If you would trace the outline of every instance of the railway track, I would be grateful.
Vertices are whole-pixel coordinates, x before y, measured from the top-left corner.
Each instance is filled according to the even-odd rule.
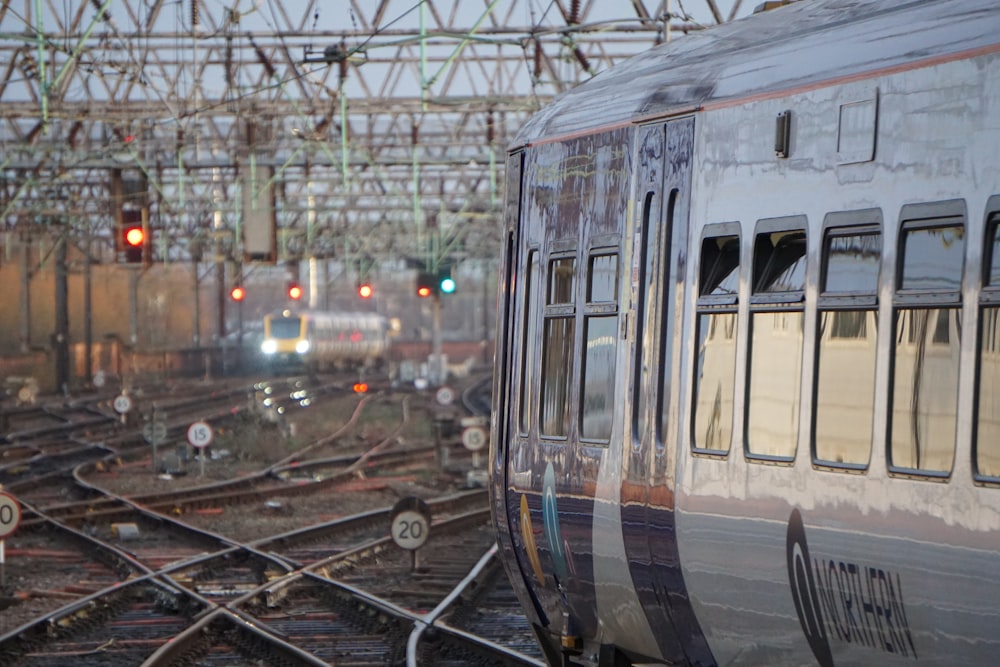
[[[441,443],[434,442],[433,429],[412,427],[427,411],[419,396],[361,397],[338,429],[302,440],[252,472],[222,480],[174,479],[175,488],[130,490],[126,479],[142,474],[154,478],[145,461],[118,450],[56,474],[34,474],[45,483],[30,486],[31,473],[19,481],[25,514],[12,555],[32,558],[33,569],[51,572],[51,586],[12,597],[0,616],[0,663],[16,665],[66,665],[85,657],[87,665],[264,664],[342,664],[348,655],[353,664],[543,664],[500,566],[489,555],[494,547],[485,490],[463,488],[464,474],[440,469]],[[402,497],[418,497],[433,510],[433,538],[416,553],[399,547],[389,535],[393,507]],[[34,618],[11,628],[17,606],[29,609],[42,605]],[[245,392],[219,404],[219,411],[234,414]],[[310,410],[336,393],[312,395]],[[453,466],[463,464],[460,447],[448,458]],[[303,400],[298,390],[284,403],[290,408]],[[364,422],[364,413],[381,409],[378,419]],[[387,406],[395,406],[395,421],[386,418]]]

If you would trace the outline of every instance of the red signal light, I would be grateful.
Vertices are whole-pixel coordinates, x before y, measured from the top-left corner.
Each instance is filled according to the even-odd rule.
[[[291,283],[288,288],[288,297],[294,300],[298,300],[302,298],[303,292],[301,286],[296,283]]]
[[[125,232],[125,241],[127,245],[134,248],[141,247],[144,241],[145,235],[142,228],[138,226],[128,228]]]
[[[354,393],[367,393],[368,389],[368,384],[363,382],[359,382],[354,384]]]
[[[140,263],[149,258],[147,248],[150,240],[147,235],[146,227],[139,221],[126,220],[118,231],[117,249],[119,253],[118,261],[128,263]],[[130,218],[139,216],[137,211],[129,210],[122,213],[123,217]]]
[[[370,298],[373,294],[373,286],[369,283],[363,283],[358,286],[358,293],[360,297],[366,299]]]
[[[243,300],[245,296],[245,290],[240,286],[234,286],[231,290],[230,295],[233,301],[239,302]]]
[[[437,285],[436,276],[428,272],[418,272],[416,280],[416,293],[418,297],[424,298],[432,296],[436,293]]]

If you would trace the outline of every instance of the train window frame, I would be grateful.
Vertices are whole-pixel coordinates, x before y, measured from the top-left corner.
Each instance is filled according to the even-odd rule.
[[[1000,303],[1000,276],[996,283],[991,283],[992,268],[995,262],[1000,269],[1000,253],[995,252],[1000,244],[1000,206],[1000,195],[993,195],[988,201],[984,218],[984,240],[983,245],[981,285],[982,285],[980,298],[983,303]]]
[[[773,304],[788,304],[804,301],[806,276],[808,265],[808,237],[805,223],[800,227],[785,228],[783,222],[776,222],[777,227],[772,227],[771,221],[760,221],[753,235],[753,249],[750,305]],[[791,244],[785,241],[794,242],[801,235],[803,245],[806,249],[799,257],[804,261],[801,287],[797,289],[788,289],[772,288],[780,277],[799,264],[798,260],[777,270],[772,267],[772,261]],[[771,246],[770,253],[765,256],[766,249],[757,243],[767,236]],[[796,220],[805,220],[796,216]]]
[[[959,364],[955,364],[954,425],[951,438],[951,460],[947,469],[938,469],[900,465],[893,460],[895,415],[896,409],[898,360],[900,347],[904,344],[900,331],[905,326],[909,332],[912,327],[912,314],[919,311],[955,310],[957,315],[958,354],[961,355],[961,330],[962,316],[965,306],[963,302],[968,238],[968,217],[965,201],[960,199],[905,205],[900,210],[893,281],[891,329],[886,425],[885,457],[888,474],[893,477],[945,483],[953,474],[958,451],[959,411],[959,386],[962,380]],[[959,271],[960,283],[957,288],[904,287],[904,271],[907,259],[906,246],[909,233],[956,227],[962,228],[961,267]],[[921,344],[911,339],[912,333],[907,333],[905,344]],[[904,315],[911,315],[904,325]]]
[[[575,382],[576,362],[576,339],[577,331],[575,314],[554,314],[544,317],[540,331],[543,338],[541,364],[539,371],[539,397],[538,434],[541,439],[552,441],[568,441],[571,433],[572,422],[570,409],[573,405],[573,390]],[[569,325],[561,339],[569,342],[567,355],[560,355],[557,359],[567,363],[552,363],[551,359],[556,347],[549,339],[560,332],[554,329],[550,330],[550,326],[557,326],[561,323]],[[546,407],[546,401],[549,396],[550,382],[558,382],[561,386],[562,396],[557,407],[559,411],[550,415]],[[551,416],[561,425],[561,430],[557,432],[549,431],[547,418]],[[551,374],[547,371],[551,368],[562,369],[559,373]]]
[[[591,324],[596,320],[614,319],[613,335],[614,339],[614,351],[612,355],[611,382],[608,406],[614,406],[617,390],[615,375],[617,371],[618,346],[620,343],[619,320],[622,281],[621,268],[621,255],[617,246],[600,245],[590,249],[587,256],[587,267],[585,291],[586,296],[582,310],[582,338],[584,348],[580,356],[579,371],[579,390],[577,400],[577,426],[580,442],[590,445],[605,446],[609,445],[613,432],[614,409],[610,409],[612,422],[608,426],[607,435],[597,436],[587,434],[584,419],[587,412],[584,408],[584,404],[590,397],[588,390],[592,383],[588,382],[589,367],[593,361],[590,355],[590,346]],[[614,257],[614,286],[611,300],[593,300],[594,290],[594,274],[595,260]]]
[[[981,418],[984,342],[987,319],[984,315],[987,310],[997,311],[998,317],[994,319],[1000,324],[1000,277],[996,282],[990,281],[995,268],[1000,268],[1000,252],[997,252],[1000,241],[1000,194],[989,197],[984,216],[984,238],[980,281],[981,287],[977,310],[977,320],[975,346],[974,383],[976,399],[973,403],[971,461],[974,483],[980,486],[1000,487],[1000,468],[992,474],[981,472],[980,447],[982,425]],[[995,326],[991,332],[992,339],[996,340],[1000,332]]]
[[[799,451],[799,434],[802,416],[802,373],[805,362],[805,287],[810,273],[808,219],[804,214],[757,220],[752,239],[747,331],[747,343],[745,365],[743,428],[743,450],[745,459],[754,463],[783,466],[793,466]],[[755,345],[764,339],[755,337],[755,324],[759,317],[770,315],[775,323],[790,322],[790,316],[797,316],[799,332],[799,349],[795,367],[789,376],[793,383],[792,427],[789,453],[771,453],[753,449],[752,437],[754,409],[759,403],[754,401],[756,379],[762,375],[755,367]],[[801,287],[794,289],[772,289],[778,279],[791,269],[797,273],[801,261]],[[790,244],[799,242],[801,236],[802,252],[790,264],[778,255],[788,252]],[[767,237],[770,249],[763,246],[763,237]],[[772,263],[777,261],[779,270],[775,270]],[[791,331],[787,326],[778,330]],[[772,372],[767,377],[776,377]]]
[[[738,389],[736,384],[738,351],[737,346],[739,327],[739,292],[744,269],[742,228],[739,222],[725,222],[706,225],[702,231],[699,247],[697,272],[698,280],[694,324],[694,341],[699,341],[702,327],[701,318],[729,314],[734,319],[732,332],[733,346],[731,362],[731,376],[732,404],[729,416],[729,439],[724,449],[699,446],[697,436],[698,404],[698,394],[701,384],[698,375],[702,362],[700,350],[695,352],[697,356],[692,365],[690,380],[691,384],[691,408],[689,416],[689,431],[690,449],[693,455],[723,460],[730,456],[737,429],[735,402]],[[705,284],[709,279],[707,273],[712,267],[708,267],[707,254],[712,247],[708,244],[713,240],[735,238],[737,244],[736,291],[719,294],[713,291],[705,294]],[[714,267],[719,256],[712,258]]]
[[[646,374],[658,366],[659,359],[656,355],[656,345],[648,343],[653,339],[646,334],[648,320],[656,310],[655,301],[657,291],[655,282],[651,280],[659,261],[657,254],[659,236],[662,226],[653,224],[654,202],[659,209],[658,191],[648,190],[643,197],[642,211],[636,233],[638,243],[633,243],[633,281],[637,281],[633,305],[634,311],[634,341],[635,357],[633,361],[631,427],[632,450],[638,450],[641,446],[643,419],[651,410],[650,405],[655,405],[656,398],[653,391],[644,391],[643,386]]]
[[[535,420],[532,419],[534,407],[534,399],[537,389],[535,381],[541,374],[529,372],[529,366],[535,358],[539,329],[539,310],[536,297],[541,270],[540,253],[538,247],[528,247],[525,264],[526,273],[521,332],[520,386],[517,422],[517,430],[519,437],[527,437]]]
[[[578,259],[575,252],[554,252],[549,255],[546,262],[546,292],[545,305],[549,307],[558,306],[575,307],[577,290],[576,277],[577,268],[576,263]],[[560,292],[556,283],[557,276],[564,273],[570,276],[569,282],[565,289],[569,296],[569,301],[557,300],[562,297],[556,292]],[[570,266],[561,268],[556,266],[565,262],[570,262]]]
[[[874,358],[871,363],[871,394],[869,402],[868,445],[864,461],[851,462],[821,457],[818,451],[818,427],[821,409],[820,394],[822,374],[821,357],[825,351],[835,352],[839,343],[824,340],[823,320],[825,313],[866,313],[874,316],[875,333],[872,351],[874,357],[878,355],[878,331],[879,289],[882,282],[884,245],[883,218],[881,209],[872,208],[853,211],[830,212],[826,215],[821,231],[818,292],[816,311],[813,353],[813,380],[811,390],[811,415],[809,428],[810,455],[814,469],[845,473],[862,473],[870,467],[872,454],[875,449],[876,391],[877,378]],[[837,238],[877,236],[876,273],[869,289],[831,289],[829,278],[832,241]]]
[[[539,322],[538,333],[541,338],[541,362],[538,372],[537,416],[536,420],[538,437],[544,441],[565,443],[569,441],[574,426],[572,413],[576,406],[573,398],[577,369],[577,348],[576,339],[579,334],[577,323],[577,292],[579,288],[576,272],[578,254],[558,248],[550,252],[544,260],[546,293],[542,316]],[[559,421],[563,432],[547,432],[547,417],[551,417],[546,408],[550,380],[559,380],[563,386],[559,409],[563,415]],[[572,261],[570,301],[553,301],[553,275],[558,262]],[[556,326],[557,321],[567,321],[570,328],[563,333],[568,334],[569,342],[568,354],[558,357],[563,363],[552,364],[553,345],[549,342],[550,330],[550,325]],[[554,376],[549,375],[550,367],[562,370]]]
[[[616,308],[619,298],[621,274],[620,267],[620,257],[616,248],[592,251],[588,257],[586,299],[585,303],[588,307],[600,304],[615,304]],[[595,298],[595,262],[612,258],[614,262],[614,278],[610,293],[609,298]]]
[[[901,259],[897,263],[895,286],[896,297],[894,301],[898,303],[954,303],[960,301],[960,295],[964,281],[964,237],[967,225],[964,219],[957,216],[908,221],[901,226],[898,242],[899,246],[897,256]],[[959,228],[963,231],[963,241],[962,266],[959,272],[959,285],[955,288],[933,287],[908,287],[904,286],[907,253],[905,247],[911,236],[916,237],[916,232],[954,229]]]
[[[519,322],[517,291],[521,286],[518,263],[524,243],[530,250],[532,245],[526,244],[519,238],[522,219],[521,195],[525,153],[521,149],[508,154],[506,160],[504,204],[504,212],[502,218],[502,247],[498,269],[498,278],[502,286],[497,293],[497,333],[494,341],[495,357],[492,399],[492,413],[508,415],[517,400],[514,387],[525,381],[523,376],[517,377],[515,368],[523,369],[519,361],[515,367],[515,354],[524,354],[523,348],[518,351],[516,342],[525,325],[522,312]],[[492,466],[502,468],[514,439],[509,437],[514,428],[508,419],[493,420],[490,441],[498,445],[492,449]]]

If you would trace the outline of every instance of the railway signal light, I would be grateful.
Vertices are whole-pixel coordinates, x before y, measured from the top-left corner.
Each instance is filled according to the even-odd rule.
[[[293,281],[288,284],[287,293],[288,297],[293,300],[301,300],[303,293],[303,289],[298,283]]]
[[[146,254],[147,238],[147,234],[141,222],[123,224],[120,233],[120,246],[124,262],[129,263],[142,263]]]
[[[244,300],[245,296],[245,291],[243,287],[239,285],[237,285],[231,288],[230,295],[232,300],[236,302],[240,302]]]
[[[368,389],[368,384],[363,382],[356,382],[353,387],[355,393],[367,393]]]
[[[438,275],[438,287],[440,292],[444,294],[451,294],[455,292],[457,286],[455,280],[452,278],[450,269],[442,269]]]
[[[436,276],[428,272],[420,272],[417,274],[416,289],[416,293],[418,297],[425,298],[437,293],[438,286]]]
[[[361,298],[366,299],[370,298],[373,294],[373,288],[371,284],[367,282],[363,282],[358,285],[358,294]]]

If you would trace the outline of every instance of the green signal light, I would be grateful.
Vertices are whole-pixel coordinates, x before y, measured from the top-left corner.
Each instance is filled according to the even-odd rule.
[[[440,280],[439,287],[441,292],[446,294],[450,294],[454,292],[456,288],[456,283],[453,278],[449,276],[445,276]]]

